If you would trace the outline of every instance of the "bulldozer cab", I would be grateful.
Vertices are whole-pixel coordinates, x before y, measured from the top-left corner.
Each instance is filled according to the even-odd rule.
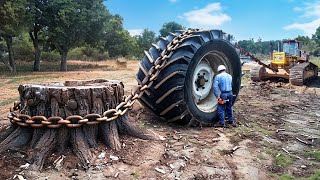
[[[272,60],[271,64],[275,66],[284,68],[289,66],[291,63],[292,62],[296,60],[307,60],[307,58],[306,57],[302,57],[303,54],[305,55],[307,54],[303,53],[302,54],[301,45],[301,44],[299,41],[295,40],[285,40],[280,44],[282,44],[281,49],[278,50],[278,52],[274,52],[272,55]]]
[[[285,51],[286,56],[295,56],[300,57],[301,51],[301,43],[299,41],[295,40],[287,40],[282,42],[283,46],[282,44],[283,50],[284,53]]]

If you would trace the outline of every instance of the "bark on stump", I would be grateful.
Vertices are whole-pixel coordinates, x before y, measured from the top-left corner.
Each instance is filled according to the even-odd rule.
[[[118,81],[98,80],[91,81],[67,81],[62,84],[58,83],[47,85],[20,85],[18,89],[20,96],[20,113],[33,117],[37,116],[54,117],[60,117],[65,120],[69,117],[72,124],[66,125],[62,125],[54,121],[51,127],[46,126],[42,127],[33,127],[29,124],[25,122],[12,123],[10,127],[0,133],[0,153],[7,150],[28,149],[30,153],[29,160],[32,164],[33,170],[41,170],[45,160],[52,152],[63,153],[67,148],[71,148],[77,156],[85,169],[89,167],[92,156],[90,149],[97,147],[99,140],[107,146],[117,151],[121,149],[119,133],[128,134],[139,138],[148,139],[155,139],[153,135],[149,135],[144,131],[129,123],[127,113],[112,121],[102,121],[98,124],[96,119],[109,109],[114,109],[123,99],[124,92],[122,82]],[[88,121],[79,125],[78,116],[84,117]],[[70,118],[71,115],[77,115],[76,118]],[[37,122],[39,126],[44,123]]]

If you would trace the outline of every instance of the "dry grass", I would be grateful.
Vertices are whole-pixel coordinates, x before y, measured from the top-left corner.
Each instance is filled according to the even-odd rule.
[[[124,58],[120,58],[116,59],[116,64],[118,69],[126,69],[127,67],[127,60]]]

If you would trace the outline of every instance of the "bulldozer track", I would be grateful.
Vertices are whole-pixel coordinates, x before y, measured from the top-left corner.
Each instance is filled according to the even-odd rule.
[[[306,67],[304,63],[302,67],[302,64],[300,64],[290,69],[290,71],[289,80],[291,84],[295,85],[299,85],[299,86],[303,85],[304,81],[304,68]]]
[[[189,29],[176,36],[174,35],[173,39],[162,51],[157,59],[153,59],[151,55],[146,51],[144,51],[146,56],[152,65],[148,71],[139,62],[139,66],[145,75],[145,77],[141,82],[139,79],[139,85],[131,91],[131,95],[123,97],[123,101],[117,105],[115,109],[110,109],[104,112],[102,115],[98,114],[88,114],[84,117],[77,115],[71,115],[64,119],[58,116],[50,117],[48,118],[44,116],[30,116],[25,114],[21,114],[20,103],[15,101],[13,108],[10,108],[10,112],[8,115],[10,122],[17,125],[26,127],[29,126],[35,128],[40,128],[44,127],[51,128],[60,128],[61,126],[65,126],[69,128],[75,128],[80,127],[84,124],[91,125],[97,124],[103,122],[113,121],[127,113],[128,110],[131,109],[136,100],[142,97],[142,96],[151,86],[160,73],[160,71],[168,65],[167,60],[172,56],[174,52],[180,45],[185,39],[192,37],[196,37],[195,32],[203,32],[198,29]],[[161,114],[164,114],[179,103],[183,103],[179,102],[175,104],[173,104],[162,112]],[[160,51],[160,46],[153,44],[153,47]],[[161,84],[158,84],[157,87],[161,86]],[[162,99],[160,97],[159,101]]]
[[[291,84],[301,86],[303,85],[305,81],[316,76],[318,72],[318,67],[312,63],[308,62],[306,62],[298,64],[290,69],[289,80]],[[306,73],[313,73],[313,75],[309,77],[306,77]]]

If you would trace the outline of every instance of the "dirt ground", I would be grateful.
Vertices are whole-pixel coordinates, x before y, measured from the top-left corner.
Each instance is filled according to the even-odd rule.
[[[119,152],[114,152],[101,145],[92,151],[96,156],[95,163],[86,171],[82,170],[76,157],[70,152],[64,155],[61,162],[63,168],[58,168],[55,162],[60,156],[54,154],[47,160],[44,170],[40,172],[31,171],[20,165],[26,165],[27,154],[23,151],[10,151],[0,155],[0,179],[24,178],[29,179],[260,179],[264,180],[271,179],[315,179],[320,178],[320,98],[320,78],[302,87],[298,87],[279,82],[267,82],[253,83],[244,76],[243,87],[234,108],[239,127],[235,128],[191,127],[182,127],[164,122],[147,109],[136,102],[130,114],[138,125],[164,137],[162,141],[142,140],[126,136],[120,137],[123,149]],[[15,76],[0,76],[0,124],[3,128],[9,124],[6,114],[13,101],[18,97],[17,85],[27,83],[40,83],[60,81],[75,79],[91,79],[102,78],[123,80],[127,94],[136,83],[134,77],[138,68],[137,61],[128,61],[126,67],[113,62],[96,65],[109,67],[104,70],[95,69],[68,72],[64,73],[56,72],[24,74]],[[80,63],[75,60],[70,63]]]

